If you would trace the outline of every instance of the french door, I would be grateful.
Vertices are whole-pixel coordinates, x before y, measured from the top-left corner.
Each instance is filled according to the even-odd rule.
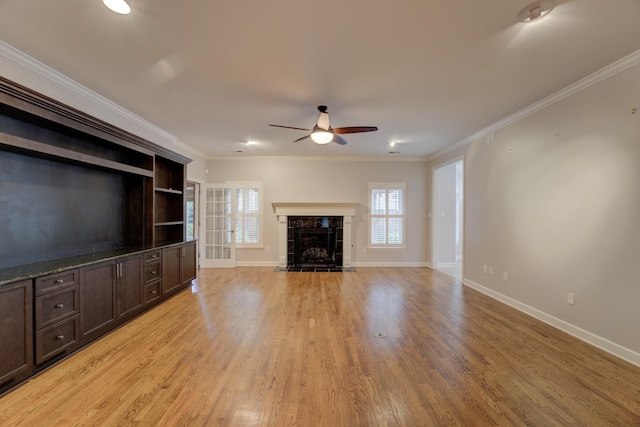
[[[204,248],[201,266],[204,268],[228,268],[235,267],[236,263],[235,222],[235,208],[236,204],[235,195],[235,189],[232,187],[217,185],[205,185],[205,199],[202,205],[202,217],[205,223],[204,234]]]

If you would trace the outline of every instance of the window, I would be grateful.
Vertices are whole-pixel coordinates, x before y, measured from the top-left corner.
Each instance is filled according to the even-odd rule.
[[[369,183],[369,190],[370,210],[369,233],[369,248],[405,248],[405,183]]]
[[[247,184],[235,184],[236,200],[236,224],[235,228],[236,238],[236,247],[262,247],[262,185],[259,183],[249,183]]]

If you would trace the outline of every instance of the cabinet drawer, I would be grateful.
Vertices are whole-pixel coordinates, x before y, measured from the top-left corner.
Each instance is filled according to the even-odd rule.
[[[161,250],[154,250],[156,251],[151,251],[144,254],[144,260],[145,262],[152,261],[159,261],[161,258]]]
[[[56,322],[79,312],[79,298],[78,285],[73,285],[54,292],[49,293],[35,298],[35,329],[39,330]]]
[[[160,261],[152,262],[144,265],[144,273],[145,283],[151,282],[161,278],[161,265]]]
[[[150,302],[160,297],[160,290],[161,281],[156,282],[145,285],[144,290],[144,300],[145,304]]]
[[[36,350],[36,363],[39,364],[67,349],[76,345],[79,339],[79,314],[66,320],[62,321],[36,332],[35,336]]]
[[[70,270],[64,272],[46,276],[37,278],[35,280],[35,294],[36,296],[59,289],[66,286],[76,284],[78,277],[78,270]]]

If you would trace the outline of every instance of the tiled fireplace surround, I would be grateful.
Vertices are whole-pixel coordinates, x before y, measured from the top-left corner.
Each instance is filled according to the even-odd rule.
[[[321,218],[329,217],[332,226],[339,225],[339,218],[342,218],[342,229],[336,228],[338,239],[338,250],[336,256],[336,265],[345,269],[351,269],[352,221],[358,203],[299,202],[295,203],[272,203],[273,207],[278,219],[278,240],[279,268],[284,270],[292,265],[293,261],[289,246],[293,238],[291,234],[294,226],[314,228],[315,224],[321,222]]]

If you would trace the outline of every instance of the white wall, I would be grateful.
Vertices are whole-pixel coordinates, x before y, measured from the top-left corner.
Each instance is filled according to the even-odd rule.
[[[465,186],[466,203],[464,271],[466,284],[477,288],[633,362],[640,365],[640,310],[638,306],[640,299],[640,190],[640,112],[632,115],[632,108],[640,108],[640,66],[636,65],[495,132],[493,142],[483,137],[446,157],[466,154]],[[575,293],[575,307],[567,304],[567,293]],[[483,265],[493,266],[494,275],[483,274]],[[432,165],[443,162],[441,158],[433,160]],[[503,271],[508,272],[508,280],[503,279]]]
[[[359,204],[353,222],[353,262],[355,266],[377,265],[420,266],[426,265],[430,255],[428,230],[430,226],[425,214],[430,193],[428,176],[430,172],[425,162],[407,161],[351,161],[301,158],[262,158],[209,160],[206,183],[219,184],[228,181],[257,181],[263,183],[264,197],[264,234],[265,250],[239,249],[237,258],[238,262],[247,265],[272,264],[277,266],[278,254],[277,220],[272,208],[272,202],[353,202]],[[366,251],[367,233],[366,219],[368,202],[367,183],[380,181],[407,182],[407,251]],[[268,246],[271,252],[265,251]]]

